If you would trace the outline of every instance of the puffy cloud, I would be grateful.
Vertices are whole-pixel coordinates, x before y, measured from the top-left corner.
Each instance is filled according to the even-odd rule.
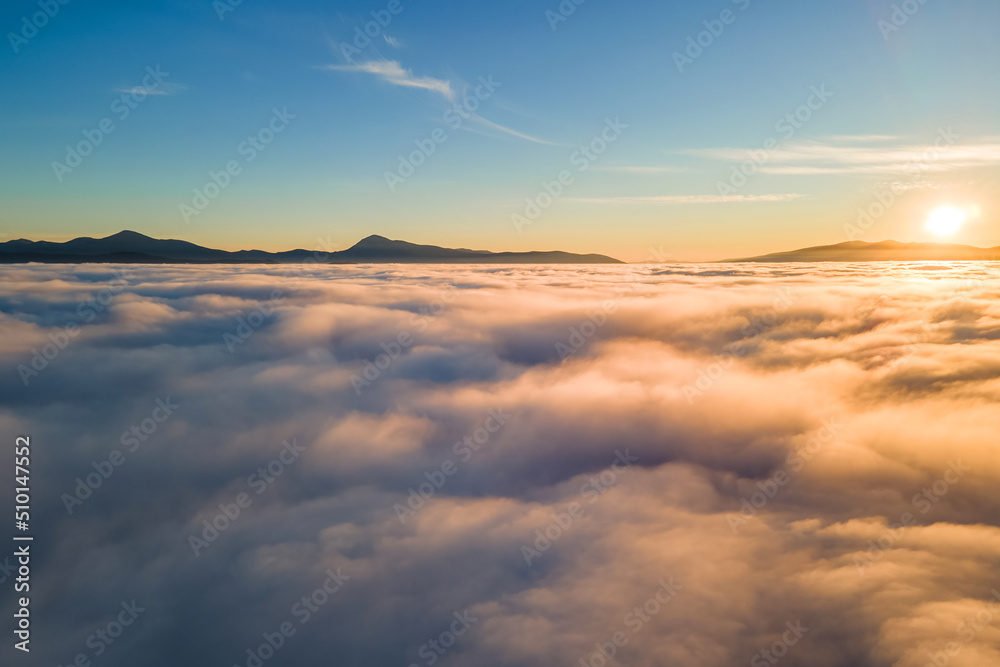
[[[134,599],[146,610],[98,657],[103,665],[242,664],[286,620],[296,631],[265,664],[424,665],[442,659],[457,665],[603,664],[596,652],[619,641],[612,664],[729,666],[778,656],[784,665],[919,667],[952,648],[951,666],[993,664],[1000,650],[1000,598],[996,434],[1000,428],[1000,307],[992,265],[828,265],[816,266],[432,267],[123,267],[13,266],[0,268],[0,423],[5,433],[32,435],[34,526],[39,538],[32,582],[39,663],[70,664],[78,652],[96,658],[92,635]]]

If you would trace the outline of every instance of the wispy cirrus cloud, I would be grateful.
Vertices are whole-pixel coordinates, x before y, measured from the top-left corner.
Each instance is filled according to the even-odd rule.
[[[642,174],[682,173],[688,170],[684,167],[672,166],[597,166],[590,168],[594,171],[622,173]]]
[[[535,143],[546,145],[557,145],[552,142],[532,136],[494,122],[476,114],[471,114],[471,120],[484,126],[501,132],[511,136]]]
[[[451,82],[431,77],[416,77],[411,70],[406,69],[395,60],[373,60],[368,62],[354,65],[328,65],[326,69],[342,72],[362,72],[374,75],[395,86],[404,86],[412,88],[421,88],[440,94],[450,102],[454,102],[457,96]],[[477,125],[520,139],[547,146],[555,146],[554,142],[548,141],[497,123],[472,112],[472,109],[466,108],[461,115]],[[401,46],[399,41],[384,34],[386,42],[397,49]],[[464,130],[475,131],[471,127],[465,126]],[[455,105],[456,110],[460,107],[460,103]],[[479,132],[488,135],[492,133]]]
[[[759,169],[763,173],[778,175],[833,175],[840,174],[885,175],[912,174],[918,167],[920,172],[943,173],[964,169],[990,166],[1000,163],[1000,142],[995,138],[981,139],[974,143],[958,145],[959,135],[950,135],[944,142],[939,136],[927,143],[899,143],[897,138],[883,135],[835,136],[815,141],[808,141],[789,144],[769,154],[766,164]],[[706,159],[731,162],[747,160],[748,150],[739,148],[691,149],[683,153]]]
[[[380,60],[348,65],[328,65],[326,69],[345,72],[360,72],[374,75],[393,85],[423,89],[438,93],[450,102],[454,102],[457,96],[450,80],[436,79],[432,77],[415,77],[411,70],[405,69],[398,61]],[[544,145],[555,145],[554,143],[525,133],[489,120],[467,109],[462,115],[472,122],[486,128],[500,132],[509,136]],[[387,42],[393,46],[400,47],[399,42],[390,37],[385,36]],[[468,126],[463,129],[472,130]]]
[[[168,83],[160,83],[154,86],[138,86],[118,88],[115,92],[137,95],[147,95],[168,96],[176,94],[184,90],[188,87],[182,84]]]
[[[326,68],[333,71],[352,72],[360,72],[374,75],[392,85],[422,89],[438,93],[450,101],[454,99],[454,93],[450,81],[428,77],[416,77],[411,70],[403,68],[398,61],[378,60],[349,65],[330,65]]]
[[[612,204],[705,204],[728,203],[752,203],[789,201],[803,198],[807,195],[794,193],[784,193],[782,194],[745,195],[733,195],[729,196],[717,195],[648,196],[630,196],[595,198],[576,198],[568,200],[583,203]]]
[[[958,187],[964,183],[943,181],[944,182],[937,182],[925,180],[911,180],[907,181],[895,180],[896,181],[886,182],[879,185],[890,188],[896,192],[920,190],[937,190]]]
[[[856,134],[854,135],[845,134],[841,135],[830,135],[825,138],[830,141],[878,142],[892,141],[900,139],[900,137],[893,135],[867,134]]]

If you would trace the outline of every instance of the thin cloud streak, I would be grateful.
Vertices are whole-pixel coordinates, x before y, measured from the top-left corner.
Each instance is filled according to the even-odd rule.
[[[828,142],[803,142],[790,145],[770,153],[760,172],[777,175],[887,174],[909,173],[919,166],[921,171],[944,172],[990,166],[1000,163],[1000,143],[991,139],[970,145],[957,145],[934,143],[888,147],[868,145],[838,145]],[[683,153],[706,159],[729,162],[739,162],[748,159],[748,150],[735,148],[690,149]]]
[[[381,60],[383,61],[371,61],[354,65],[328,65],[327,69],[344,72],[360,72],[374,75],[392,85],[422,89],[438,93],[450,101],[454,99],[454,92],[449,81],[427,77],[415,77],[411,70],[404,69],[398,61]]]
[[[689,170],[687,168],[675,166],[611,166],[603,167],[597,166],[592,168],[593,171],[641,174],[681,173]]]
[[[858,142],[880,142],[899,140],[901,137],[894,135],[864,134],[851,135],[846,134],[842,135],[831,135],[825,138],[831,141]]]
[[[474,113],[471,117],[474,121],[512,136],[532,142],[544,145],[556,145],[555,143],[528,135],[488,120]]]
[[[116,89],[116,92],[137,95],[149,95],[168,96],[176,94],[186,89],[188,86],[172,83],[162,83],[150,87],[138,86]]]
[[[789,201],[804,198],[808,195],[792,193],[785,194],[747,195],[733,195],[729,196],[715,195],[658,196],[615,197],[603,198],[576,198],[568,200],[583,203],[614,204],[703,204],[772,202]]]

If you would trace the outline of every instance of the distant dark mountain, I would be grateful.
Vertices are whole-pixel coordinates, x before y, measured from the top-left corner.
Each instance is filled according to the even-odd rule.
[[[84,237],[61,243],[21,239],[0,243],[0,263],[44,262],[49,263],[295,263],[319,261],[334,264],[385,263],[494,263],[610,264],[622,262],[613,258],[596,254],[582,255],[558,251],[536,252],[493,252],[480,250],[454,249],[408,243],[375,235],[367,237],[349,249],[331,253],[320,253],[304,250],[294,250],[274,253],[257,250],[231,252],[208,248],[184,241],[155,239],[132,231],[123,231],[108,237],[99,239]]]
[[[467,261],[470,255],[476,259],[494,254],[487,251],[480,251],[460,249],[453,249],[431,246],[414,244],[403,241],[393,240],[377,235],[373,235],[362,240],[349,249],[336,253],[341,258],[347,258],[359,262],[386,261],[382,258],[391,258],[391,261],[427,261],[431,259],[438,261]]]
[[[792,262],[860,262],[883,261],[977,261],[1000,260],[1000,247],[984,248],[955,244],[931,243],[904,243],[890,240],[874,243],[854,241],[834,245],[818,246],[748,258],[723,260],[727,262],[767,262],[771,263]]]
[[[370,263],[381,262],[404,263],[583,263],[623,263],[618,260],[606,256],[595,254],[582,255],[558,251],[528,252],[493,252],[481,250],[453,249],[427,245],[420,245],[374,235],[366,238],[347,250],[329,254],[332,263]]]

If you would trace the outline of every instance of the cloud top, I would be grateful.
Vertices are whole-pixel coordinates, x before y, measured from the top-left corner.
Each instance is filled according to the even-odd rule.
[[[0,268],[0,420],[6,433],[30,433],[34,444],[34,519],[48,544],[34,571],[39,663],[68,664],[79,652],[94,656],[87,639],[134,599],[146,612],[100,655],[102,665],[239,665],[286,621],[293,627],[271,664],[426,665],[431,660],[478,666],[580,664],[620,634],[615,659],[622,664],[728,666],[783,652],[783,666],[920,666],[956,641],[956,664],[995,664],[1000,658],[1000,624],[968,621],[992,613],[1000,539],[996,434],[1000,428],[1000,311],[995,264],[894,265],[673,265],[605,267],[196,267],[12,266]],[[79,504],[66,501],[94,472],[100,481]],[[125,459],[106,478],[99,475],[114,450]],[[18,368],[31,365],[42,354],[26,387]],[[219,521],[245,495],[237,517]]]

